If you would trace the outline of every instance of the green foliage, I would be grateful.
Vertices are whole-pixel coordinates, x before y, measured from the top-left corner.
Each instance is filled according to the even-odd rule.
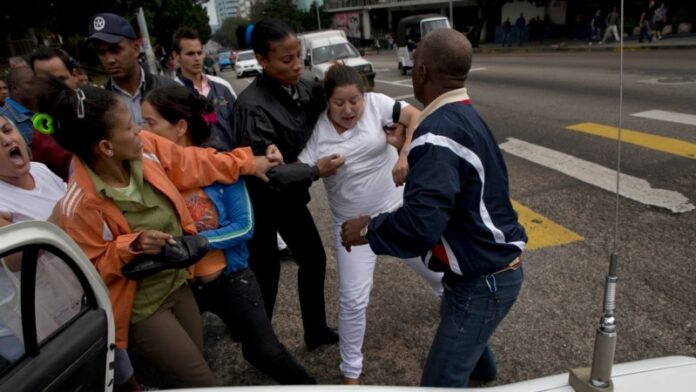
[[[210,36],[210,30],[207,15],[202,7],[195,4],[194,0],[93,0],[78,3],[65,0],[34,0],[22,2],[14,2],[11,7],[2,7],[2,19],[12,22],[0,24],[0,40],[4,41],[9,37],[16,39],[28,36],[30,27],[36,31],[44,31],[60,34],[66,41],[73,37],[87,37],[89,20],[93,15],[99,12],[109,12],[118,14],[126,18],[137,29],[136,11],[138,7],[142,6],[145,14],[152,43],[162,43],[168,48],[172,32],[180,26],[188,26],[198,30],[204,43]]]
[[[304,11],[298,10],[296,0],[286,1],[288,0],[268,0],[264,2],[256,2],[251,9],[250,18],[253,23],[265,18],[271,18],[281,20],[287,23],[298,32],[318,30],[317,19],[317,3],[313,2],[308,10]],[[319,6],[319,11],[322,29],[326,29],[330,27],[331,23],[331,14],[326,13],[323,6]]]
[[[318,30],[319,28],[317,24],[317,3],[313,2],[307,11],[299,11],[297,19],[298,23],[295,27],[298,32]],[[331,14],[326,13],[324,10],[324,5],[319,6],[319,15],[322,29],[330,28],[331,24]]]
[[[285,21],[287,23],[291,26],[296,28],[299,23],[299,14],[301,13],[297,8],[297,4],[296,0],[268,0],[264,1],[257,1],[251,6],[250,19],[254,22],[267,18],[271,18]]]
[[[238,26],[243,25],[249,24],[251,22],[249,20],[244,18],[238,17],[231,17],[226,19],[217,31],[213,34],[212,39],[220,44],[225,47],[232,48],[237,48],[238,44],[236,34],[236,30]]]
[[[171,48],[172,34],[177,28],[186,26],[195,29],[199,34],[203,44],[211,37],[211,31],[207,14],[201,5],[195,5],[194,0],[143,0],[142,3],[150,3],[148,11],[152,13],[152,22],[149,27],[151,36],[157,37],[157,42],[168,50]]]

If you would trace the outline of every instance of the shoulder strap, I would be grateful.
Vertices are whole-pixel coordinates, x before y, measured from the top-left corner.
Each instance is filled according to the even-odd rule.
[[[399,101],[395,101],[393,108],[392,115],[392,119],[394,123],[398,123],[400,118],[401,110],[401,104]]]

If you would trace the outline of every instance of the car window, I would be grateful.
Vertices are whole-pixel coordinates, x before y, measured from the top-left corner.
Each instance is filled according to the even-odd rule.
[[[77,317],[85,306],[84,291],[76,276],[59,255],[45,249],[27,251],[30,260],[34,260],[36,267],[34,285],[34,307],[36,340],[39,347],[62,327],[68,324]],[[21,296],[22,272],[27,273],[26,268],[22,271],[24,251],[19,250],[0,258],[0,373],[24,356],[25,338],[23,334],[23,323],[27,323],[22,314],[22,300]]]
[[[255,56],[253,52],[245,52],[247,53],[242,53],[238,54],[237,61],[240,61],[251,60],[255,59]]]

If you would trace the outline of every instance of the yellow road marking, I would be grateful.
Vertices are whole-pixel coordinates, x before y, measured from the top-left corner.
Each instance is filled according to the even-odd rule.
[[[528,250],[543,248],[561,245],[583,240],[583,237],[572,231],[567,229],[517,202],[512,200],[513,207],[518,213],[520,222],[524,227],[529,238],[526,248]]]
[[[696,144],[676,139],[654,135],[632,130],[622,129],[622,141],[643,147],[680,156],[689,158],[696,159]],[[565,128],[615,140],[618,139],[618,128],[594,123],[582,123],[571,125]]]

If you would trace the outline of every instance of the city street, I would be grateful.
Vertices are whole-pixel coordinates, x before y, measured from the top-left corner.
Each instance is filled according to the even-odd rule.
[[[604,281],[618,228],[619,278],[617,301],[618,339],[615,362],[623,362],[668,355],[696,355],[696,186],[696,50],[635,50],[624,54],[621,162],[621,197],[616,224],[617,129],[619,125],[619,52],[505,53],[475,54],[467,86],[472,102],[496,136],[507,163],[510,180],[511,197],[531,240],[523,256],[526,281],[520,298],[491,341],[498,360],[499,380],[486,385],[503,384],[567,371],[571,367],[587,366],[591,359],[595,330],[601,314]],[[363,383],[385,385],[417,385],[438,320],[438,300],[418,277],[396,259],[383,256],[378,263],[368,316]],[[295,264],[285,261],[273,324],[282,341],[320,383],[340,382],[338,346],[329,346],[310,352],[304,347],[296,289]],[[230,385],[265,384],[273,382],[244,362],[239,345],[230,340],[221,321],[206,315],[206,351],[217,374]],[[335,325],[338,291],[331,220],[322,185],[314,183],[311,207],[327,252],[326,298],[330,325]],[[399,74],[394,52],[366,56],[377,72],[375,90],[422,107],[414,100],[410,77]],[[222,72],[239,94],[254,78],[236,79],[233,71]]]

